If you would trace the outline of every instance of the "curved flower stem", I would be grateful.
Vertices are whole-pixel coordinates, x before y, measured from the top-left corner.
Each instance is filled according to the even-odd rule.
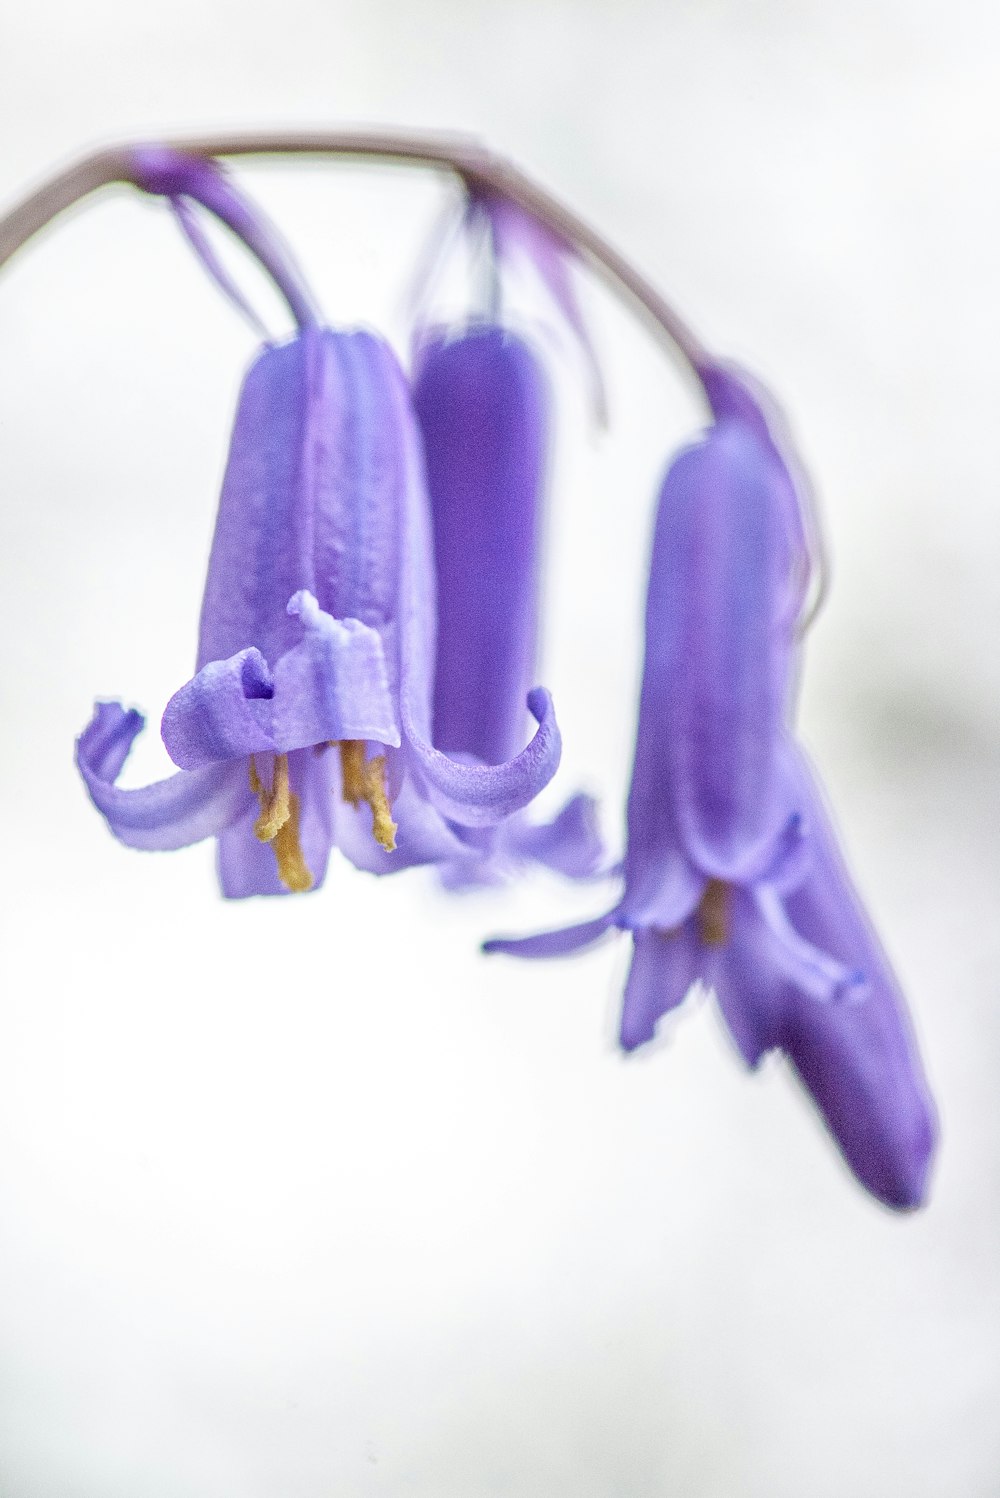
[[[198,202],[228,227],[256,258],[284,297],[299,326],[318,325],[321,319],[317,304],[291,251],[277,231],[258,208],[251,206],[232,185],[213,159],[164,147],[135,147],[128,154],[134,184],[149,193],[174,199],[180,197]]]
[[[679,351],[696,375],[709,356],[699,339],[646,278],[599,233],[513,165],[496,156],[473,139],[456,135],[355,131],[261,133],[199,137],[152,144],[112,148],[93,153],[49,181],[0,220],[0,266],[58,214],[99,187],[115,183],[130,183],[142,187],[142,162],[165,149],[188,158],[279,155],[324,155],[378,159],[451,169],[471,188],[487,189],[505,195],[585,254],[588,260],[634,302],[655,330]],[[204,204],[217,213],[214,203]]]
[[[236,190],[208,153],[159,145],[122,147],[96,153],[45,184],[0,221],[0,266],[61,212],[102,186],[125,183],[166,199],[185,198],[199,203],[229,228],[259,262],[285,300],[299,326],[317,325],[321,320],[317,304],[290,249],[265,215]]]
[[[631,302],[655,334],[681,355],[701,385],[703,369],[711,363],[711,355],[692,330],[646,278],[594,228],[511,163],[493,154],[471,136],[368,130],[335,130],[312,132],[264,132],[184,138],[169,142],[116,147],[94,152],[45,183],[0,220],[0,266],[62,211],[102,186],[123,182],[143,187],[142,169],[157,153],[207,162],[216,157],[307,155],[366,158],[441,168],[454,172],[469,189],[503,194],[581,252],[590,265]],[[818,516],[810,515],[814,592],[798,628],[802,634],[815,617],[826,594],[829,571]],[[315,319],[312,302],[296,270],[293,283],[277,282],[299,321]],[[212,202],[198,199],[227,222],[273,275],[275,270],[266,250]],[[276,235],[269,239],[270,248],[281,244]],[[287,269],[295,263],[282,251]]]

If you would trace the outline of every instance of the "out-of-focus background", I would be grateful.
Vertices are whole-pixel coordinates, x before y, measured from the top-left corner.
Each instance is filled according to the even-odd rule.
[[[225,906],[216,893],[211,848],[144,856],[115,845],[76,780],[71,748],[96,696],[119,696],[150,711],[132,783],[165,770],[154,727],[164,702],[191,672],[201,583],[234,398],[254,341],[193,263],[162,206],[111,193],[63,221],[0,276],[0,804],[0,1490],[6,1498],[389,1498],[602,1498],[663,1493],[693,1498],[988,1498],[1000,1489],[1000,1180],[998,487],[1000,144],[997,11],[974,1],[623,0],[619,3],[343,0],[3,4],[0,8],[0,199],[7,203],[86,145],[186,128],[375,122],[472,131],[537,174],[648,270],[713,346],[747,361],[783,399],[821,495],[836,578],[807,650],[801,728],[834,798],[854,869],[905,983],[942,1113],[943,1141],[929,1209],[897,1219],[861,1194],[782,1063],[745,1075],[710,1004],[691,1006],[663,1045],[625,1062],[612,1043],[626,953],[614,943],[576,962],[525,967],[476,955],[480,936],[596,912],[608,897],[539,877],[511,893],[448,901],[419,873],[377,883],[339,864],[316,897]],[[543,672],[557,699],[567,751],[551,802],[580,784],[603,795],[609,836],[619,839],[637,685],[642,572],[654,487],[667,455],[700,419],[688,387],[604,290],[581,291],[609,376],[611,432],[592,431],[573,349],[543,325],[560,394]],[[445,199],[433,176],[316,165],[244,167],[240,174],[293,240],[334,321],[380,325],[404,348],[409,270]]]

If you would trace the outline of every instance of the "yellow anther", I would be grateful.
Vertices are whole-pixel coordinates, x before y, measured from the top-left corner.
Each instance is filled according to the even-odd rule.
[[[370,806],[373,817],[373,836],[382,848],[390,852],[395,850],[395,835],[397,828],[391,817],[391,809],[386,789],[386,759],[383,754],[366,761],[364,742],[356,740],[340,741],[343,800],[356,807],[363,801]]]
[[[288,758],[286,754],[277,754],[274,759],[271,788],[262,783],[252,755],[249,766],[250,789],[259,799],[261,811],[253,828],[258,839],[271,844],[275,854],[279,879],[292,892],[304,892],[312,887],[313,878],[304,860],[299,835],[299,798],[290,790]]]
[[[292,792],[289,797],[289,817],[276,832],[272,843],[277,863],[278,874],[281,881],[291,892],[304,892],[312,888],[313,878],[304,860],[299,834],[299,798]]]
[[[729,933],[729,887],[725,882],[717,879],[710,879],[707,883],[698,908],[698,914],[701,940],[706,946],[720,947],[727,944]]]
[[[344,741],[339,743],[342,778],[342,797],[344,801],[356,807],[361,801],[366,800],[365,745],[362,740]]]
[[[377,842],[388,852],[395,851],[395,834],[398,826],[392,821],[390,805],[385,785],[386,757],[382,755],[376,757],[367,763],[366,768],[368,775],[368,799],[373,815],[373,834]]]
[[[277,754],[274,758],[271,788],[264,787],[257,772],[254,757],[250,759],[250,784],[252,792],[258,796],[260,803],[260,814],[255,824],[255,833],[260,841],[271,842],[290,817],[290,795],[288,761],[287,754]]]

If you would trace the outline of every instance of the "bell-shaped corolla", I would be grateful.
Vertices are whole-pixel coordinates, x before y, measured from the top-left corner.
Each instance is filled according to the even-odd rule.
[[[544,515],[550,453],[551,393],[546,373],[529,342],[501,326],[484,322],[426,336],[419,350],[414,387],[414,404],[424,444],[438,591],[438,628],[432,722],[435,744],[465,762],[498,765],[512,757],[525,736],[526,703],[535,682]],[[530,859],[572,877],[590,877],[603,857],[592,798],[578,793],[548,825],[533,825],[518,814],[491,828],[454,828],[466,851],[462,858],[442,864],[441,877],[451,886],[491,882]]]
[[[355,865],[379,873],[466,856],[460,829],[488,829],[526,806],[555,773],[561,748],[550,697],[539,687],[527,695],[537,727],[531,741],[494,763],[467,763],[434,747],[432,724],[437,618],[432,537],[421,446],[407,383],[389,346],[372,333],[306,328],[290,341],[261,351],[242,388],[217,521],[202,610],[196,675],[169,701],[161,723],[164,742],[180,771],[170,779],[137,791],[114,783],[143,720],[114,703],[101,703],[78,742],[78,762],[92,798],[120,840],[138,848],[173,848],[216,834],[223,893],[234,897],[308,889],[322,882],[331,846],[339,846]]]
[[[673,460],[660,493],[649,574],[644,666],[620,900],[608,914],[568,930],[488,943],[486,948],[526,956],[558,956],[582,948],[615,927],[630,932],[635,946],[621,1016],[620,1043],[629,1051],[652,1039],[660,1019],[680,1004],[697,981],[713,990],[734,1040],[750,1066],[773,1048],[787,1053],[857,1177],[876,1197],[894,1208],[913,1208],[924,1200],[937,1123],[898,983],[852,886],[817,785],[790,728],[798,627],[809,575],[800,490],[783,450],[785,438],[749,383],[726,366],[714,366],[705,379],[716,419],[703,437]]]

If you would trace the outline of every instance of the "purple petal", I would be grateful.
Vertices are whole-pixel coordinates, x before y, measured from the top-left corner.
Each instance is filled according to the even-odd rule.
[[[936,1114],[924,1080],[912,1035],[896,985],[874,980],[867,1003],[819,1006],[801,998],[788,1016],[782,1044],[825,1119],[855,1175],[877,1197],[890,1206],[903,1209],[919,1207],[926,1197],[930,1165],[937,1138]]]
[[[240,397],[214,537],[202,612],[198,667],[233,656],[254,645],[274,664],[300,641],[300,625],[285,611],[289,599],[303,589],[313,595],[324,612],[338,620],[354,619],[380,632],[390,687],[394,691],[399,671],[392,628],[398,612],[400,581],[400,538],[406,489],[420,460],[404,379],[390,348],[370,333],[307,330],[285,345],[264,350],[248,373]]]
[[[302,591],[289,602],[288,612],[299,618],[303,628],[303,640],[276,663],[274,674],[274,738],[279,748],[297,748],[330,741],[361,739],[397,747],[401,739],[390,695],[386,664],[379,634],[355,618],[335,619],[320,609],[311,594]]]
[[[524,741],[525,699],[534,679],[538,605],[540,523],[546,480],[550,399],[546,376],[529,346],[500,327],[482,324],[452,339],[439,335],[427,339],[419,351],[414,403],[422,431],[433,524],[438,593],[438,631],[434,679],[433,742],[446,752],[464,752],[493,765],[514,756]]]
[[[256,837],[254,829],[259,813],[258,802],[254,799],[253,804],[237,822],[220,833],[217,845],[217,868],[220,886],[226,899],[242,899],[258,895],[284,895],[290,893],[278,877],[277,864],[273,848]]]
[[[325,383],[328,372],[327,343],[321,335],[307,333],[281,346],[265,348],[249,370],[241,391],[217,518],[202,609],[197,667],[237,655],[251,644],[274,662],[297,642],[298,630],[285,611],[289,598],[303,588],[318,594],[313,536],[317,470],[335,439],[335,422],[330,411],[333,398]]]
[[[599,833],[596,802],[589,796],[579,794],[571,798],[552,821],[544,824],[531,824],[523,814],[515,814],[496,827],[473,828],[454,825],[453,830],[461,842],[462,857],[442,863],[439,873],[442,884],[450,891],[501,885],[520,873],[526,862],[536,862],[569,879],[586,881],[621,871],[607,868],[604,846]]]
[[[761,944],[767,943],[770,949],[770,964],[775,972],[788,981],[797,992],[819,1002],[863,1002],[867,994],[864,973],[857,967],[850,967],[803,937],[793,926],[780,896],[774,891],[763,886],[754,891],[754,902],[759,920]]]
[[[639,815],[659,798],[664,808],[654,814],[660,842],[673,837],[703,875],[738,882],[745,879],[778,840],[794,808],[783,798],[777,761],[793,661],[792,619],[789,609],[794,542],[787,518],[794,501],[786,471],[769,443],[748,425],[726,420],[673,463],[662,489],[653,546],[646,620],[646,651],[633,790]]]
[[[226,660],[209,663],[168,701],[161,723],[161,734],[169,754],[182,769],[192,770],[211,764],[277,748],[272,733],[272,679],[265,659],[253,646]]]
[[[463,826],[491,826],[526,806],[549,783],[558,767],[561,751],[561,742],[550,695],[541,687],[528,693],[528,706],[540,727],[526,748],[514,758],[499,766],[468,765],[452,759],[435,749],[416,732],[404,691],[403,708],[404,731],[432,800],[442,814]]]
[[[629,838],[624,865],[625,890],[620,913],[622,926],[628,929],[652,927],[669,932],[681,925],[696,908],[706,882],[670,841],[670,823],[658,801],[663,802],[663,794],[637,770],[634,774],[628,812]],[[648,806],[647,816],[641,815],[644,803]]]
[[[937,1119],[898,982],[853,887],[819,791],[801,754],[797,769],[808,800],[807,818],[815,851],[814,873],[784,901],[790,921],[803,938],[864,974],[868,998],[861,1004],[820,1005],[798,995],[787,1017],[781,1042],[819,1107],[857,1177],[889,1206],[904,1208],[921,1205],[926,1193],[929,1168],[937,1138]]]
[[[272,677],[260,652],[251,647],[226,661],[210,662],[169,700],[161,726],[165,745],[175,762],[186,770],[229,758],[267,751],[283,752],[346,739],[369,739],[398,746],[399,740],[380,638],[376,632],[353,619],[338,621],[321,611],[311,594],[301,591],[288,604],[288,613],[300,621],[302,639],[276,663]]]
[[[783,914],[803,950],[824,955],[818,968],[808,959],[805,974],[788,961],[788,947],[762,915],[760,894],[735,893],[730,943],[720,953],[715,989],[727,1024],[749,1064],[754,1065],[766,1051],[780,1047],[789,1055],[856,1176],[878,1198],[894,1208],[912,1208],[923,1202],[936,1135],[936,1119],[897,981],[852,887],[818,791],[800,754],[785,763],[802,801],[814,861],[804,881],[783,900]],[[832,972],[860,974],[864,985],[831,1004],[815,986],[824,965]]]
[[[534,860],[572,879],[586,879],[595,875],[604,863],[605,852],[598,825],[597,804],[592,797],[581,793],[572,797],[551,822],[537,826],[513,820],[501,830],[507,846],[516,858]]]
[[[693,868],[682,850],[672,797],[665,775],[664,735],[670,732],[664,713],[663,691],[653,647],[647,635],[646,668],[643,679],[634,761],[627,808],[627,842],[624,863],[625,887],[621,910],[622,924],[631,930],[650,925],[665,931],[679,927],[693,911],[700,898],[706,879]]]
[[[835,1007],[865,1004],[870,996],[860,973],[808,941],[795,930],[772,892],[734,890],[730,892],[730,938],[724,947],[717,949],[713,984],[726,1023],[747,1064],[755,1067],[766,1052],[784,1044],[788,1016],[800,999],[815,1005]]]
[[[197,842],[233,824],[251,800],[246,762],[225,763],[194,772],[180,771],[169,778],[140,789],[120,789],[114,783],[145,720],[134,710],[126,711],[116,702],[97,703],[92,721],[77,740],[76,759],[92,800],[117,838],[130,847],[147,850],[173,850]]]
[[[402,513],[401,593],[398,611],[401,719],[410,765],[438,812],[460,825],[489,826],[522,808],[549,782],[558,765],[561,745],[549,694],[538,687],[528,694],[527,706],[540,725],[531,743],[514,758],[497,766],[462,763],[466,755],[453,759],[434,748],[431,742],[432,688],[435,661],[436,595],[430,510],[425,486],[419,435],[402,381],[387,389],[386,414],[398,436],[397,495]]]
[[[705,953],[690,922],[676,931],[665,933],[643,929],[634,933],[634,953],[625,990],[620,1025],[620,1044],[624,1050],[630,1051],[653,1039],[659,1019],[680,1005],[705,968]]]
[[[615,911],[589,921],[553,932],[542,933],[520,938],[492,938],[482,944],[483,953],[499,953],[524,958],[541,958],[562,957],[576,952],[594,943],[615,926]]]

